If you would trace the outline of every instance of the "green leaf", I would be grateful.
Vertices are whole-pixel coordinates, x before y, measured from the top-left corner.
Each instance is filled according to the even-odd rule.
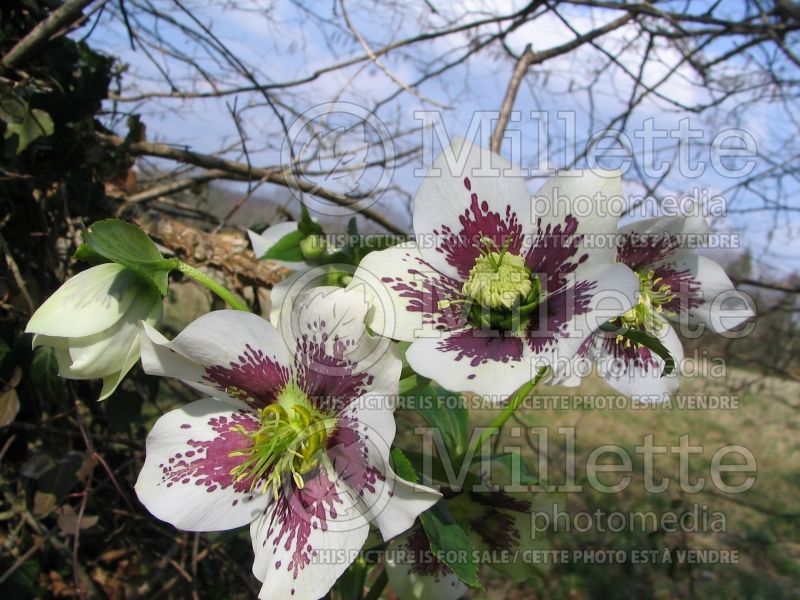
[[[22,122],[28,113],[28,103],[17,95],[12,94],[0,101],[0,119],[9,124]]]
[[[22,120],[9,122],[6,126],[5,139],[8,139],[15,135],[18,137],[16,152],[18,156],[21,153],[34,141],[40,137],[52,135],[54,128],[54,124],[50,115],[45,111],[38,109],[32,109],[23,116]]]
[[[41,394],[42,398],[48,401],[56,400],[62,397],[64,390],[64,384],[58,375],[58,365],[54,349],[50,347],[43,346],[36,349],[31,364],[30,376],[34,384],[34,389]]]
[[[74,259],[88,264],[92,266],[109,262],[107,259],[91,249],[88,245],[84,243],[78,246],[73,256]]]
[[[359,556],[340,577],[336,584],[336,587],[342,600],[362,600],[367,571],[365,560]]]
[[[416,472],[411,462],[399,448],[393,448],[391,451],[391,457],[393,468],[397,475],[403,479],[412,483],[418,483],[418,480]]]
[[[404,399],[404,408],[418,412],[430,427],[438,429],[451,456],[460,457],[466,450],[468,442],[468,420],[469,414],[465,399],[461,395],[449,392],[431,381],[409,392]]]
[[[441,500],[430,509],[420,514],[420,520],[430,542],[431,550],[441,561],[447,565],[460,580],[470,587],[478,589],[482,589],[478,574],[477,554],[474,546],[468,535],[454,519],[445,501]]]
[[[304,204],[301,204],[301,217],[298,223],[298,231],[302,233],[302,237],[310,235],[319,235],[324,234],[323,229],[319,223],[313,221],[307,208]]]
[[[96,254],[131,269],[152,282],[163,296],[167,293],[169,271],[177,266],[174,262],[165,260],[152,240],[137,226],[118,219],[106,219],[94,223],[83,234],[83,240],[87,247]],[[88,251],[83,251],[82,256],[89,256]]]
[[[261,258],[294,262],[300,262],[304,260],[300,247],[300,243],[306,235],[298,229],[284,236],[273,245]]]
[[[660,377],[667,376],[673,372],[675,368],[675,362],[669,351],[658,338],[644,331],[616,325],[609,321],[600,327],[601,330],[619,335],[628,340],[646,347],[659,356],[666,363]]]

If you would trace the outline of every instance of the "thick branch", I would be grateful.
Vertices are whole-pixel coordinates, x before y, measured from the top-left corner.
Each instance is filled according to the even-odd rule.
[[[493,152],[499,153],[503,138],[516,98],[521,83],[534,57],[530,44],[528,44],[516,64],[509,82],[505,96],[501,107],[500,114],[491,138],[490,147]]]
[[[387,230],[394,233],[406,233],[386,216],[367,208],[358,208],[357,202],[368,196],[349,196],[330,191],[314,184],[286,174],[283,169],[268,169],[249,166],[245,164],[160,143],[138,142],[127,144],[121,137],[102,134],[96,134],[101,143],[117,147],[124,146],[126,151],[135,156],[154,156],[194,165],[202,168],[227,172],[240,179],[260,180],[310,194],[344,207],[351,207],[367,218],[379,224]]]
[[[46,43],[58,32],[72,24],[82,17],[82,9],[96,0],[68,0],[45,19],[39,23],[1,58],[0,65],[3,70],[12,69],[20,65],[29,55],[37,50]],[[108,0],[102,0],[103,3]]]

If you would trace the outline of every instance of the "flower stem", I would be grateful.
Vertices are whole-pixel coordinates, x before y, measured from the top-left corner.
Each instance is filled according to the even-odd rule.
[[[199,270],[183,262],[178,260],[175,268],[189,277],[202,284],[224,301],[233,309],[246,312],[250,312],[248,306],[238,297],[222,285],[210,277]]]
[[[373,584],[367,595],[365,596],[365,600],[377,600],[380,598],[381,594],[388,583],[388,576],[384,567],[376,580]]]
[[[507,406],[493,419],[489,425],[475,441],[470,449],[467,453],[468,456],[477,454],[488,439],[501,431],[505,423],[519,407],[527,396],[545,375],[547,367],[541,368],[533,379],[520,387],[514,393],[509,399]]]

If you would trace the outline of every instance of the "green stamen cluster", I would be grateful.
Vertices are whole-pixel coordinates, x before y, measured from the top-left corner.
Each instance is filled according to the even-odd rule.
[[[252,446],[231,452],[229,456],[245,456],[246,460],[230,471],[235,482],[252,479],[250,490],[254,490],[260,483],[260,491],[264,493],[271,488],[276,499],[280,494],[282,477],[291,476],[297,488],[304,489],[304,475],[318,466],[327,440],[329,419],[310,404],[306,395],[296,384],[290,383],[279,395],[276,402],[260,409],[260,429],[251,432],[238,425],[231,428],[252,439]]]
[[[622,325],[631,329],[642,330],[655,335],[659,334],[665,325],[663,317],[664,310],[663,306],[672,300],[674,296],[671,290],[671,286],[662,283],[662,278],[654,278],[654,272],[651,270],[646,272],[636,272],[639,279],[639,301],[635,306],[619,318]],[[628,345],[632,343],[627,340]]]
[[[532,289],[530,274],[524,263],[523,257],[506,253],[488,252],[479,257],[470,271],[469,276],[463,287],[463,293],[484,306],[495,309],[501,308],[508,309],[529,295]]]
[[[491,239],[484,237],[480,240],[480,253],[462,288],[468,308],[468,317],[474,324],[493,329],[511,330],[519,328],[523,319],[538,305],[540,298],[540,287],[538,279],[530,273],[522,256],[512,254],[507,251],[512,241],[509,235],[503,248],[498,248]],[[439,307],[444,308],[455,301],[442,301]]]

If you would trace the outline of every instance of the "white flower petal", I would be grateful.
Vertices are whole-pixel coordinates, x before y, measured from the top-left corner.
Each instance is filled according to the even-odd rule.
[[[707,220],[703,217],[693,216],[691,217],[660,217],[635,221],[620,228],[618,233],[622,236],[617,248],[617,259],[637,271],[646,272],[654,265],[680,251],[690,251],[707,244],[709,228]]]
[[[443,387],[454,392],[473,392],[482,396],[486,402],[497,403],[502,402],[518,388],[537,376],[532,361],[533,355],[522,338],[501,335],[495,331],[483,331],[475,329],[466,329],[453,334],[444,334],[439,338],[426,338],[414,341],[406,352],[406,359],[415,372],[436,381]]]
[[[535,354],[533,361],[537,369],[550,364],[557,375],[569,368],[585,340],[609,320],[623,314],[635,305],[638,299],[639,281],[635,274],[625,265],[617,263],[596,266],[590,269],[580,269],[564,290],[546,299],[546,314],[534,324],[532,320],[527,331],[528,341]]]
[[[744,296],[736,290],[722,267],[714,261],[693,253],[682,252],[655,266],[655,274],[663,278],[664,283],[671,285],[671,291],[675,296],[672,301],[664,305],[664,310],[677,314],[677,321],[692,323],[700,322],[711,328],[716,334],[734,329],[755,315]]]
[[[345,275],[353,273],[353,266],[347,265],[328,264],[297,271],[274,285],[270,292],[270,303],[269,320],[274,326],[279,327],[281,320],[282,311],[290,311],[296,297],[303,292],[313,287],[327,285],[331,285],[330,276],[337,274]]]
[[[568,272],[574,272],[576,267],[587,268],[614,262],[616,255],[616,240],[619,218],[625,207],[621,184],[621,177],[619,171],[585,170],[563,172],[547,180],[533,197],[533,238],[526,262],[534,274],[543,274],[548,282],[555,275],[563,276]]]
[[[181,529],[191,531],[214,531],[231,529],[248,524],[267,507],[268,495],[249,491],[250,481],[234,482],[230,471],[241,463],[246,457],[230,456],[231,452],[252,445],[252,440],[231,427],[237,424],[252,432],[260,426],[256,414],[245,409],[238,410],[227,404],[214,399],[203,399],[167,413],[156,422],[146,440],[146,458],[135,487],[139,499],[153,515]]]
[[[295,357],[295,372],[298,383],[310,396],[324,402],[326,395],[332,408],[351,401],[368,392],[396,395],[402,365],[396,349],[388,338],[370,335],[366,328],[365,321],[369,305],[361,289],[348,289],[326,286],[313,288],[299,295],[294,301],[291,312],[284,310],[280,331]]]
[[[666,325],[660,338],[675,362],[675,370],[669,375],[661,377],[665,363],[660,357],[646,348],[626,348],[615,341],[615,336],[610,333],[598,333],[592,345],[591,353],[597,365],[598,371],[611,387],[623,394],[642,401],[660,402],[668,399],[670,395],[677,390],[680,378],[678,370],[684,356],[682,345],[678,336],[671,326]]]
[[[263,599],[282,598],[297,600],[316,600],[324,596],[356,557],[363,546],[369,531],[369,524],[361,513],[357,501],[351,497],[350,491],[343,482],[323,469],[316,478],[306,481],[303,490],[285,488],[280,497],[268,506],[264,514],[252,523],[250,531],[255,555],[253,573],[263,584],[259,597]]]
[[[153,288],[139,295],[124,314],[112,327],[91,336],[68,339],[68,348],[71,361],[70,371],[84,378],[101,378],[120,370],[125,362],[132,345],[136,344],[138,349],[138,337],[140,333],[140,322],[144,320],[153,323],[160,317],[162,306],[160,294]]]
[[[663,234],[669,236],[696,236],[697,241],[702,240],[709,233],[709,225],[707,219],[701,216],[662,216],[651,218],[635,220],[619,227],[619,234],[659,235]]]
[[[413,227],[421,253],[427,263],[445,275],[462,280],[466,278],[478,255],[482,236],[490,238],[501,248],[509,235],[513,238],[511,244],[512,251],[517,254],[525,233],[531,231],[531,195],[521,174],[508,161],[486,149],[458,138],[434,160],[415,197],[413,215]]]
[[[145,327],[145,334],[142,338],[142,363],[146,373],[178,378],[195,387],[216,397],[225,398],[227,394],[241,399],[252,398],[258,407],[272,402],[274,396],[289,380],[292,361],[281,335],[269,322],[255,315],[241,311],[223,310],[209,313],[189,324],[171,343],[150,327]]]
[[[412,341],[418,337],[438,336],[438,331],[451,329],[463,325],[461,300],[464,296],[461,292],[462,283],[438,272],[424,260],[415,242],[406,242],[385,250],[370,253],[361,262],[350,285],[350,289],[361,288],[372,306],[367,319],[369,327],[382,336],[405,341]],[[450,306],[440,306],[440,301],[457,301]]]
[[[390,450],[395,434],[394,406],[395,398],[390,396],[368,395],[355,400],[337,415],[337,429],[329,443],[327,452],[334,470],[348,484],[361,500],[366,518],[378,527],[386,541],[410,528],[418,515],[432,506],[441,498],[441,494],[427,487],[410,483],[396,476],[391,467]]]
[[[42,334],[55,337],[82,337],[102,332],[115,324],[148,286],[137,274],[115,263],[106,263],[89,268],[69,279],[37,309],[26,326],[26,332]]]

